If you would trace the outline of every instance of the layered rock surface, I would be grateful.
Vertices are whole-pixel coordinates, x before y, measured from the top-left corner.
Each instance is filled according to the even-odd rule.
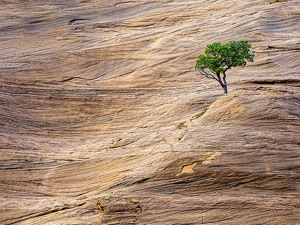
[[[248,1],[237,0],[193,1],[186,0],[136,1],[101,0],[1,1],[0,6],[0,161],[0,224],[277,224],[300,224],[299,195],[299,183],[300,97],[299,93],[300,49],[300,4],[299,0],[275,1],[260,0]],[[229,93],[226,97],[217,83],[200,77],[194,71],[195,60],[204,50],[208,43],[248,39],[256,52],[255,62],[244,68],[235,68],[228,72]],[[111,200],[104,200],[109,195]]]

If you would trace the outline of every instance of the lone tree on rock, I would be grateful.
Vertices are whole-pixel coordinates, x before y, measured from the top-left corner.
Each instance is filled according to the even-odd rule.
[[[195,69],[197,71],[202,75],[208,78],[213,79],[219,82],[223,89],[225,94],[227,94],[227,90],[226,73],[230,68],[239,66],[244,67],[247,63],[247,61],[252,62],[255,55],[253,51],[250,52],[251,44],[244,40],[239,41],[231,41],[227,44],[223,45],[217,42],[207,46],[205,52],[206,56],[201,54],[196,62]]]

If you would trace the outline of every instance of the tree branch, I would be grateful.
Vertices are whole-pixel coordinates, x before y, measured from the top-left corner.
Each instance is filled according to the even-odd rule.
[[[229,66],[224,70],[223,74],[224,73],[233,66]]]
[[[206,77],[206,78],[213,79],[219,81],[213,74],[207,72],[203,69],[201,69],[197,71],[201,74],[199,75],[202,75]]]

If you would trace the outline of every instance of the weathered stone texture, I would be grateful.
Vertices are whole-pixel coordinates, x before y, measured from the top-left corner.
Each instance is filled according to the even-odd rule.
[[[214,1],[166,0],[155,1],[145,0],[134,1],[104,0],[53,0],[25,1],[12,0],[0,2],[0,224],[223,224],[300,224],[299,196],[300,160],[300,96],[299,92],[300,50],[300,4],[298,0],[278,1],[272,5],[269,0],[237,1],[218,0]],[[228,72],[229,94],[222,97],[223,90],[216,82],[199,77],[193,70],[197,56],[204,52],[206,45],[216,41],[223,43],[242,39],[250,41],[256,54],[255,61],[244,68],[235,68]],[[111,201],[103,200],[110,195]]]

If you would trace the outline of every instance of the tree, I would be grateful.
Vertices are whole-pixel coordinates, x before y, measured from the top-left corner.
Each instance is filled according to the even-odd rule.
[[[196,62],[195,69],[199,73],[207,78],[213,79],[219,82],[223,89],[225,94],[227,94],[227,90],[226,71],[234,67],[240,66],[243,67],[247,65],[247,61],[252,62],[255,55],[253,51],[250,52],[251,44],[244,40],[239,41],[231,41],[224,45],[217,42],[207,46],[205,52],[206,56],[201,54]]]

